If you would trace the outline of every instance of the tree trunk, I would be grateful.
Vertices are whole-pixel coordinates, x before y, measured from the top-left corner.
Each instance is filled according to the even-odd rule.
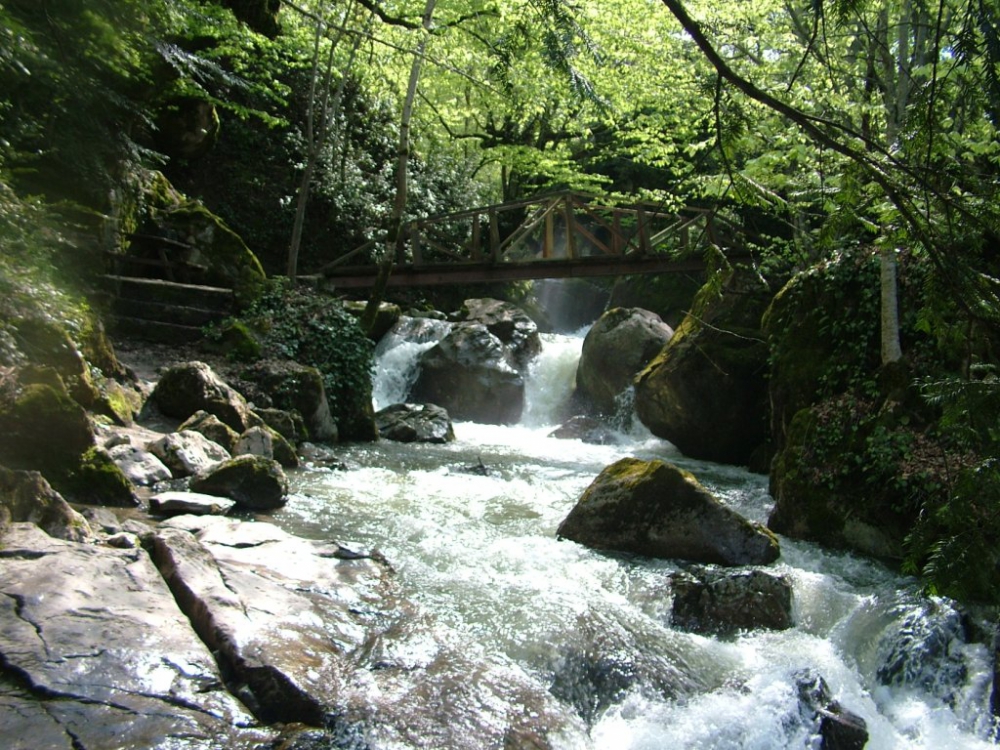
[[[897,265],[895,248],[887,244],[880,249],[881,307],[880,315],[881,331],[881,361],[883,365],[891,364],[902,359],[899,326],[897,283]]]
[[[431,26],[436,0],[426,0],[422,22],[423,32],[414,55],[401,117],[399,140],[397,153],[395,194],[385,242],[374,288],[359,323],[365,332],[370,332],[374,326],[379,307],[383,301],[395,258],[404,252],[405,237],[402,232],[402,222],[406,207],[408,184],[407,174],[410,149],[410,126],[427,38]]]

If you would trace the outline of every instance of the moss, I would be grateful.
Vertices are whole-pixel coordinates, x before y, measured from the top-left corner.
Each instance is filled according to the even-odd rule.
[[[94,447],[84,452],[79,458],[75,465],[69,467],[53,476],[53,486],[73,502],[114,507],[135,507],[139,505],[133,485],[105,450]]]
[[[247,363],[256,361],[262,357],[262,347],[257,337],[246,322],[238,319],[229,319],[208,331],[204,345],[209,351],[225,355],[233,361]]]
[[[13,468],[36,469],[44,472],[73,461],[94,443],[93,433],[85,412],[62,388],[49,384],[36,383],[25,386],[12,403],[0,408],[0,460]]]

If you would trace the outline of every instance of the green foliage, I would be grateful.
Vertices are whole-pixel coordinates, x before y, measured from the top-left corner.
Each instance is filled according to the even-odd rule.
[[[269,281],[263,293],[243,315],[242,320],[260,334],[262,355],[266,357],[291,360],[315,367],[322,373],[327,397],[331,410],[340,425],[345,417],[370,411],[372,391],[373,343],[363,334],[354,317],[345,312],[339,300],[288,283],[287,279],[277,278]]]

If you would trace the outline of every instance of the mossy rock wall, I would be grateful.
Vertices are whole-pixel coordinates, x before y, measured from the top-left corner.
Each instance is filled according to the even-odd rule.
[[[123,233],[163,238],[179,245],[170,247],[169,258],[179,262],[175,275],[177,281],[234,289],[238,300],[249,301],[258,293],[265,279],[265,273],[258,259],[242,239],[220,218],[198,201],[189,199],[174,188],[162,173],[153,171],[141,176],[119,202],[117,220]],[[137,239],[123,251],[136,255],[151,252]]]
[[[792,419],[799,411],[824,397],[844,392],[856,385],[861,374],[874,372],[878,366],[879,349],[878,268],[872,255],[842,256],[797,275],[777,294],[763,318],[763,328],[771,349],[769,396],[771,407],[771,433],[777,451],[783,447]]]
[[[688,457],[747,466],[756,451],[768,438],[766,370],[767,366],[767,349],[760,330],[760,319],[771,297],[770,291],[753,269],[738,269],[721,272],[700,291],[689,314],[675,332],[668,345],[636,378],[636,411],[641,421],[656,435],[670,441]]]

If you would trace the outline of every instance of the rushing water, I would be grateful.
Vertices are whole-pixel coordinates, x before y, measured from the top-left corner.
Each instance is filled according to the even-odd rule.
[[[667,459],[689,470],[726,503],[753,520],[765,521],[771,505],[765,478],[739,469],[685,459],[670,444],[638,431],[622,435],[616,445],[597,446],[547,437],[572,387],[581,339],[550,336],[530,378],[524,424],[512,428],[457,423],[457,442],[443,446],[394,444],[341,446],[349,471],[304,470],[294,475],[292,499],[275,520],[304,535],[331,538],[381,550],[392,563],[407,596],[435,619],[436,627],[484,658],[513,666],[557,698],[585,723],[584,746],[598,750],[701,748],[819,748],[816,722],[800,707],[795,676],[806,668],[823,677],[840,704],[866,720],[872,748],[989,748],[991,667],[989,649],[972,641],[949,602],[921,597],[915,582],[868,560],[783,538],[781,559],[769,569],[787,575],[794,584],[794,628],[783,632],[757,631],[717,640],[671,627],[669,574],[680,566],[673,562],[598,553],[556,537],[555,529],[599,470],[623,456]],[[377,392],[402,397],[416,354],[432,337],[419,344],[382,347]],[[481,463],[490,470],[485,476],[467,471]]]

